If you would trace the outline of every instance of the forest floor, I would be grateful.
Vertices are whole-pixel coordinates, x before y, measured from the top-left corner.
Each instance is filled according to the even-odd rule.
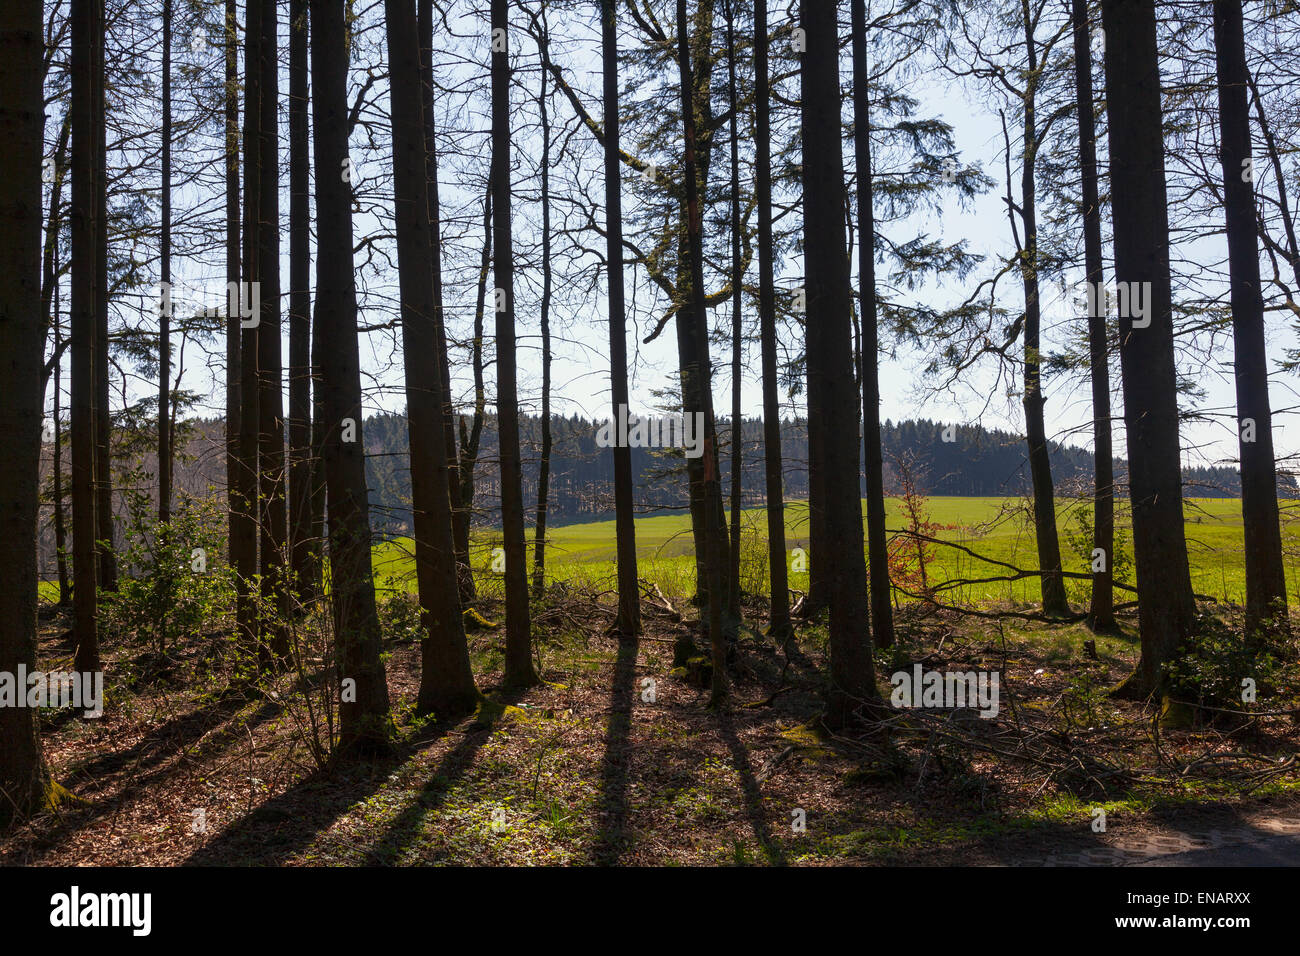
[[[610,610],[595,594],[556,590],[533,613],[542,684],[520,694],[500,693],[502,631],[498,626],[470,634],[474,673],[489,702],[464,721],[437,723],[414,718],[420,651],[386,610],[386,652],[397,748],[391,760],[321,770],[311,725],[329,705],[319,674],[285,675],[254,694],[237,690],[217,652],[228,637],[217,628],[161,655],[125,643],[105,648],[109,702],[96,721],[47,710],[42,737],[55,778],[87,802],[0,836],[0,863],[53,865],[620,864],[626,865],[1043,864],[1132,863],[1193,860],[1198,851],[1292,854],[1300,827],[1300,729],[1290,716],[1242,718],[1179,730],[1158,728],[1151,709],[1105,696],[1134,665],[1137,643],[1127,634],[1098,638],[1077,625],[996,621],[910,607],[899,613],[899,645],[876,656],[885,701],[895,669],[986,670],[1000,673],[1001,712],[991,721],[952,711],[897,711],[886,736],[834,737],[816,723],[825,668],[825,627],[804,625],[789,653],[748,629],[737,643],[729,709],[709,710],[708,693],[672,669],[673,641],[692,625],[693,609],[646,606],[646,630],[633,649],[605,636]],[[46,611],[43,624],[42,666],[65,667],[64,622]],[[500,621],[501,608],[480,607],[490,621]],[[1083,652],[1088,639],[1096,640],[1096,662]]]

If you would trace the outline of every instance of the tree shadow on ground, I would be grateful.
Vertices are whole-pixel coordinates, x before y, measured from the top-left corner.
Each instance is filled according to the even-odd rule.
[[[367,852],[366,864],[390,865],[416,843],[423,822],[429,813],[442,805],[453,786],[473,764],[475,755],[491,735],[494,725],[490,720],[476,719],[467,729],[460,742],[444,756],[414,800],[389,824],[383,835]],[[528,690],[510,690],[493,694],[492,704],[503,706],[513,704],[526,695]],[[445,730],[435,736],[434,740],[446,734]]]
[[[592,862],[604,865],[616,864],[626,848],[627,796],[629,777],[629,764],[632,756],[630,739],[636,686],[636,667],[638,655],[638,643],[635,635],[620,640],[610,691],[610,712],[601,771],[601,816],[599,830],[591,849]]]
[[[763,810],[763,796],[749,759],[749,753],[736,732],[734,715],[729,711],[723,710],[718,715],[719,732],[729,749],[734,767],[740,778],[746,813],[755,836],[771,864],[783,867],[787,862],[783,849],[774,839]]]

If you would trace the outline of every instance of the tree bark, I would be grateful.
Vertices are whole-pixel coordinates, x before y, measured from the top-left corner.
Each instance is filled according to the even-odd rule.
[[[686,291],[693,311],[695,336],[693,365],[683,368],[683,378],[696,382],[697,406],[684,402],[687,415],[698,415],[704,426],[702,494],[705,515],[705,537],[707,549],[708,623],[712,667],[711,708],[724,706],[728,697],[728,680],[726,672],[726,645],[723,622],[725,552],[720,543],[723,533],[720,480],[714,424],[703,271],[702,212],[699,185],[697,181],[695,93],[690,64],[689,23],[686,0],[677,0],[678,62],[684,141],[683,177],[685,181],[685,191],[690,280]]]
[[[411,0],[384,0],[390,77],[395,205],[411,469],[416,570],[426,636],[422,642],[422,674],[417,706],[420,713],[436,712],[441,719],[471,712],[479,701],[470,666],[456,578],[447,459],[441,433],[441,380],[436,363],[437,332],[434,317],[426,146],[420,90],[420,64],[417,19]]]
[[[863,438],[867,507],[869,582],[873,644],[877,647],[891,647],[894,642],[894,634],[886,536],[880,408],[878,320],[875,265],[875,235],[870,132],[870,107],[866,53],[866,16],[864,0],[851,0],[855,149],[859,229],[859,310],[861,317],[861,366],[863,405]]]
[[[552,295],[551,238],[550,154],[551,141],[548,107],[548,77],[545,69],[541,69],[538,97],[539,123],[542,139],[542,152],[539,166],[541,195],[542,291],[540,307],[540,324],[542,351],[541,440],[534,539],[532,589],[534,596],[541,597],[545,588],[545,558],[546,526],[551,456],[553,444],[551,426],[551,372],[552,358],[550,328],[550,312]],[[548,33],[546,29],[544,4],[538,38],[540,62],[547,62]]]
[[[95,376],[97,343],[95,237],[98,228],[94,178],[96,153],[94,74],[98,60],[95,52],[102,20],[97,10],[103,0],[76,0],[71,9],[71,113],[72,117],[70,234],[71,250],[70,356],[70,393],[71,492],[73,519],[73,550],[75,669],[83,672],[100,670],[97,628],[98,561],[95,480]],[[5,181],[14,188],[23,181],[21,175]]]
[[[784,510],[780,411],[777,376],[775,303],[770,140],[770,85],[768,61],[769,42],[766,0],[756,0],[754,8],[755,102],[756,127],[755,134],[756,198],[758,209],[758,239],[759,295],[766,505],[771,601],[768,634],[775,639],[783,641],[793,634],[790,616]]]
[[[117,590],[117,564],[115,546],[111,466],[112,430],[108,366],[107,195],[104,3],[100,0],[95,7],[96,23],[93,48],[94,62],[91,78],[93,84],[94,164],[93,176],[95,213],[94,264],[96,342],[94,354],[95,419],[94,470],[99,585],[108,592]]]
[[[40,0],[15,0],[0,7],[0,129],[6,145],[0,157],[0,220],[5,238],[0,281],[0,359],[4,367],[6,400],[0,403],[0,443],[6,455],[6,467],[0,470],[0,565],[6,569],[6,584],[0,591],[0,672],[36,671],[38,573],[35,547],[39,495],[38,478],[43,412],[42,370],[44,363],[45,328],[40,287],[43,125],[42,57],[44,50]],[[0,826],[49,804],[53,788],[40,745],[35,708],[1,707],[0,722]],[[77,98],[80,135],[73,157],[85,152],[86,46],[89,40],[87,0],[77,0],[72,9],[74,38],[74,94]],[[84,200],[84,157],[75,180]]]
[[[72,599],[66,546],[67,542],[63,476],[62,379],[62,335],[60,283],[55,278],[52,322],[54,337],[54,353],[56,357],[53,375],[53,511],[59,596],[58,604],[62,608],[71,607]],[[57,213],[61,200],[61,177],[56,174],[52,207]],[[51,256],[57,268],[57,229],[51,239]]]
[[[728,575],[728,614],[739,623],[741,619],[740,586],[740,553],[743,457],[743,437],[741,407],[742,347],[742,309],[743,269],[741,255],[740,181],[738,125],[740,109],[737,93],[736,71],[735,14],[732,0],[726,0],[725,12],[728,55],[728,104],[730,111],[731,264],[732,284],[732,367],[730,511],[730,545]]]
[[[313,475],[311,333],[311,287],[309,181],[308,66],[309,26],[306,0],[291,0],[289,7],[289,286],[289,455],[288,478],[289,551],[292,591],[300,607],[311,603],[316,592],[318,546],[312,528]],[[319,167],[326,177],[341,176],[341,170]],[[347,113],[338,120],[347,132]]]
[[[171,82],[172,0],[164,0],[162,17],[163,23],[162,101],[160,274],[163,292],[159,304],[159,364],[157,438],[158,453],[159,523],[166,523],[170,520],[172,489],[172,454],[170,406],[170,322],[172,314],[171,295],[171,246],[172,192],[171,185],[172,95]]]
[[[258,14],[256,25],[261,31],[257,84],[259,160],[255,173],[259,178],[258,199],[257,259],[250,278],[260,283],[260,320],[257,330],[258,448],[258,488],[260,524],[259,570],[262,604],[270,616],[259,629],[265,643],[262,656],[264,666],[282,666],[289,658],[288,622],[289,606],[287,511],[285,480],[285,438],[283,408],[280,291],[278,84],[278,8],[276,0],[250,0],[250,11]]]
[[[442,427],[448,465],[449,492],[453,507],[453,526],[455,522],[456,505],[461,499],[461,464],[458,458],[455,428],[455,416],[451,391],[449,353],[443,293],[441,225],[432,56],[433,18],[433,0],[419,0],[417,13],[420,47],[422,82],[421,86],[427,155],[426,162],[426,176],[428,185],[434,308],[438,355],[438,370],[441,380],[442,400]],[[463,582],[468,581],[468,600],[473,600],[473,580],[468,551],[468,533],[463,551],[453,533],[459,579]],[[464,583],[462,585],[462,602],[467,600]]]
[[[615,0],[601,0],[604,137],[603,148],[606,208],[606,254],[610,356],[611,405],[616,422],[620,406],[626,407],[629,399],[626,341],[625,287],[623,266],[619,102],[617,7]],[[614,468],[618,610],[616,627],[621,638],[628,639],[641,631],[631,458],[631,449],[615,444],[611,451]]]
[[[1213,11],[1227,241],[1229,246],[1230,300],[1233,320],[1234,364],[1238,420],[1246,582],[1246,630],[1252,636],[1268,621],[1286,627],[1286,596],[1272,431],[1256,211],[1251,164],[1251,137],[1247,91],[1248,79],[1241,0],[1215,0]]]
[[[1161,95],[1154,0],[1102,0],[1103,20],[1107,41],[1105,52],[1116,282],[1148,284],[1149,326],[1134,328],[1132,318],[1120,315],[1119,328],[1142,656],[1135,671],[1117,690],[1117,694],[1140,700],[1165,689],[1163,669],[1194,630],[1195,605],[1190,581],[1182,507],[1179,428],[1173,334],[1167,205],[1162,130]]]
[[[1040,572],[1040,585],[1044,614],[1049,617],[1067,617],[1070,611],[1065,590],[1056,519],[1053,481],[1046,433],[1041,375],[1041,325],[1040,274],[1036,209],[1036,175],[1039,134],[1037,127],[1037,86],[1040,67],[1034,33],[1034,22],[1027,0],[1022,0],[1022,16],[1028,62],[1025,90],[1023,124],[1024,143],[1021,170],[1021,210],[1025,247],[1019,260],[1025,302],[1024,341],[1024,407],[1037,548]]]
[[[471,355],[475,398],[471,425],[466,429],[464,418],[460,419],[460,496],[453,511],[453,527],[461,602],[467,605],[477,599],[472,569],[468,560],[470,531],[475,491],[475,472],[485,414],[486,401],[483,354],[485,308],[492,247],[492,183],[489,175],[483,210],[483,239],[478,280]]]
[[[807,294],[807,357],[810,386],[820,395],[821,439],[809,462],[821,474],[827,550],[822,553],[827,583],[830,670],[825,721],[830,727],[844,727],[860,709],[878,700],[870,642],[858,465],[858,394],[854,374],[850,322],[851,290],[843,223],[846,196],[840,137],[841,128],[836,7],[826,0],[801,0],[800,18],[808,46],[801,56],[805,275]]]
[[[340,173],[348,157],[347,48],[344,0],[310,0],[313,132],[318,174],[315,178],[318,245],[315,332],[321,364],[319,386],[324,435],[320,448],[327,485],[331,603],[341,689],[339,749],[345,754],[387,751],[389,699],[381,653],[381,635],[374,592],[362,422],[363,418],[353,246],[352,187]],[[355,695],[348,695],[347,680],[355,680]]]
[[[1090,601],[1087,623],[1092,631],[1113,630],[1116,626],[1113,611],[1114,517],[1114,483],[1109,371],[1109,348],[1105,308],[1096,308],[1088,316],[1088,333],[1091,389],[1093,412],[1094,492],[1093,547],[1101,553],[1102,568],[1092,572]],[[1091,289],[1104,289],[1103,253],[1096,148],[1090,22],[1087,0],[1072,0],[1073,37],[1085,260],[1085,279]],[[1100,305],[1105,299],[1094,293],[1090,301]]]
[[[226,115],[227,153],[226,181],[227,225],[227,340],[228,480],[230,504],[230,552],[236,578],[238,644],[245,655],[255,657],[257,648],[257,616],[253,592],[258,560],[257,514],[258,480],[257,435],[257,326],[245,326],[241,316],[243,304],[260,304],[250,280],[258,220],[256,209],[258,182],[256,173],[259,142],[256,123],[259,111],[253,88],[260,70],[258,63],[259,30],[249,28],[253,21],[246,13],[243,152],[244,186],[242,213],[240,209],[238,84],[236,47],[238,34],[234,0],[227,1]]]
[[[510,123],[510,86],[508,0],[491,0],[492,51],[492,147],[494,206],[494,251],[496,359],[499,467],[505,566],[506,618],[505,685],[524,688],[538,682],[532,665],[529,605],[519,437],[513,251],[511,229]]]

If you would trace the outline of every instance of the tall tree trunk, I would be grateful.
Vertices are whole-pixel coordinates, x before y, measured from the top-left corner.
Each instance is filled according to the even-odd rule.
[[[473,711],[479,699],[472,677],[459,599],[453,543],[447,456],[441,433],[441,378],[437,369],[437,332],[434,319],[426,150],[420,88],[420,64],[417,20],[411,0],[384,0],[390,78],[395,204],[411,470],[416,570],[426,636],[422,642],[422,676],[417,706],[420,712],[449,717]]]
[[[95,150],[93,182],[96,226],[94,260],[96,343],[94,355],[95,367],[95,452],[94,473],[96,504],[96,528],[100,586],[109,591],[117,590],[117,564],[115,547],[111,465],[112,433],[108,365],[107,186],[105,72],[105,24],[104,3],[97,3],[94,53],[95,59],[92,73]]]
[[[340,720],[340,750],[365,753],[387,750],[389,699],[381,653],[381,636],[374,591],[362,422],[363,418],[353,249],[352,188],[340,173],[348,157],[349,130],[347,92],[348,57],[344,0],[310,0],[313,132],[318,174],[315,178],[318,244],[315,330],[321,367],[318,385],[324,431],[321,452],[327,485],[331,603],[341,687]],[[355,695],[348,694],[347,680],[355,680]],[[308,25],[295,18],[294,27],[305,30]]]
[[[1105,52],[1116,282],[1148,284],[1146,326],[1135,328],[1131,317],[1119,316],[1120,345],[1142,654],[1135,672],[1117,690],[1121,695],[1142,700],[1165,687],[1163,668],[1194,629],[1195,608],[1189,573],[1182,505],[1180,444],[1173,334],[1167,205],[1162,130],[1161,95],[1154,0],[1102,0],[1103,20],[1107,41]]]
[[[97,348],[95,236],[98,227],[94,185],[96,148],[94,74],[98,60],[95,52],[99,39],[102,0],[78,0],[71,6],[71,114],[72,118],[70,235],[71,273],[70,333],[70,404],[71,488],[73,523],[74,635],[76,646],[74,666],[80,672],[100,670],[97,629],[98,560],[95,482],[95,353]],[[6,180],[6,188],[19,188],[25,170]]]
[[[875,265],[875,236],[870,129],[870,106],[866,50],[866,16],[864,0],[851,0],[855,151],[859,228],[859,308],[862,332],[860,356],[863,404],[863,437],[867,506],[867,528],[872,639],[875,647],[891,647],[894,642],[891,594],[886,536],[880,408],[878,319]]]
[[[755,94],[755,166],[758,219],[759,302],[763,405],[765,481],[771,603],[769,636],[784,641],[793,634],[790,617],[784,510],[780,411],[777,376],[774,265],[771,206],[770,105],[770,85],[768,61],[769,42],[766,0],[756,0],[754,8]]]
[[[1023,114],[1023,150],[1021,172],[1021,209],[1025,247],[1019,263],[1025,301],[1024,342],[1024,407],[1037,548],[1040,573],[1040,585],[1044,614],[1049,617],[1067,617],[1070,612],[1064,584],[1055,509],[1053,481],[1046,433],[1041,375],[1041,326],[1040,273],[1036,211],[1036,169],[1039,138],[1037,127],[1037,86],[1040,67],[1029,0],[1022,0],[1022,17],[1028,63]]]
[[[858,465],[858,396],[854,374],[850,324],[851,292],[843,223],[846,196],[840,139],[841,129],[836,8],[823,0],[801,0],[800,17],[808,45],[801,58],[805,278],[807,293],[807,358],[810,382],[822,397],[820,460],[810,459],[821,475],[828,551],[824,552],[829,614],[830,685],[827,692],[826,723],[833,728],[847,725],[861,706],[878,700],[870,643]]]
[[[435,113],[432,50],[433,28],[433,0],[419,0],[417,17],[420,40],[422,104],[426,145],[426,176],[428,185],[434,308],[438,355],[438,365],[442,394],[441,418],[448,468],[449,491],[454,512],[461,497],[460,466],[456,441],[454,409],[451,390],[448,340],[443,295],[441,224]],[[470,600],[473,594],[467,539],[464,552],[457,545],[456,558],[459,578],[470,582]],[[453,542],[458,544],[453,532]]]
[[[1286,622],[1286,597],[1272,432],[1256,212],[1251,163],[1251,138],[1247,92],[1248,77],[1241,0],[1214,0],[1214,26],[1226,224],[1231,282],[1230,298],[1233,321],[1234,363],[1238,419],[1246,581],[1246,630],[1254,635],[1266,621]]]
[[[36,671],[38,573],[35,547],[39,494],[38,478],[43,416],[42,376],[45,324],[41,309],[41,177],[43,142],[42,4],[37,0],[13,0],[0,8],[0,126],[6,146],[0,159],[0,220],[5,238],[0,281],[0,357],[4,367],[6,400],[0,403],[0,440],[6,456],[6,467],[0,470],[0,565],[6,569],[6,582],[0,593],[0,672]],[[42,754],[35,708],[0,706],[0,826],[49,804],[53,787]],[[87,34],[86,0],[73,5],[74,64],[82,68],[72,75],[84,87]],[[78,152],[86,150],[83,137]]]
[[[172,456],[170,402],[170,322],[172,314],[171,293],[171,218],[172,214],[171,189],[172,92],[171,85],[172,0],[163,0],[163,25],[161,185],[161,279],[162,293],[159,304],[159,365],[157,439],[158,451],[159,523],[166,523],[170,520],[172,489]]]
[[[1094,478],[1093,565],[1090,602],[1087,623],[1093,631],[1113,630],[1116,626],[1113,611],[1114,510],[1114,483],[1109,371],[1109,356],[1106,309],[1098,308],[1090,311],[1088,318],[1088,333],[1093,421]],[[1103,254],[1097,161],[1088,0],[1072,0],[1074,59],[1086,281],[1093,290],[1104,289]],[[1088,301],[1099,304],[1105,302],[1102,296],[1094,294]]]
[[[238,643],[246,656],[255,653],[257,638],[255,604],[251,593],[257,570],[257,459],[256,328],[241,320],[242,304],[256,301],[251,283],[250,254],[255,238],[257,219],[252,207],[258,187],[255,176],[246,175],[241,218],[238,82],[236,0],[227,0],[226,13],[225,114],[226,128],[227,413],[227,472],[231,563],[235,571]],[[250,86],[256,76],[258,32],[248,30],[246,17],[243,159],[246,174],[255,168],[258,143],[255,124],[256,106]]]
[[[453,528],[461,603],[468,605],[477,598],[472,569],[468,560],[471,523],[475,490],[475,471],[484,421],[486,402],[483,353],[485,309],[492,248],[492,185],[490,174],[484,201],[483,224],[483,244],[480,259],[471,354],[475,399],[471,425],[467,431],[463,417],[460,421],[460,499],[454,502]]]
[[[60,284],[56,277],[54,288],[54,307],[52,319],[54,334],[54,353],[56,357],[53,375],[53,500],[56,558],[59,592],[58,605],[63,608],[71,607],[72,597],[66,547],[66,524],[63,481],[62,426],[62,332]],[[60,204],[61,177],[56,176],[52,206],[57,210]],[[52,256],[57,270],[57,230],[52,241]]]
[[[625,318],[625,290],[623,269],[619,102],[619,85],[617,27],[617,6],[615,0],[601,0],[604,138],[605,215],[611,397],[613,415],[618,416],[620,404],[626,409],[629,398]],[[631,456],[631,449],[615,443],[611,450],[614,468],[618,610],[616,627],[622,639],[633,637],[641,631]]]
[[[684,141],[683,177],[685,181],[685,192],[690,278],[686,291],[693,312],[696,340],[693,366],[683,368],[684,378],[694,380],[698,405],[684,402],[686,415],[699,415],[704,425],[702,493],[705,515],[705,537],[707,549],[708,622],[712,667],[711,707],[722,707],[727,701],[726,646],[723,623],[725,553],[721,545],[722,534],[721,493],[713,410],[703,270],[702,210],[697,179],[695,93],[690,63],[689,21],[686,0],[677,0],[678,62]]]
[[[730,548],[728,574],[729,615],[739,623],[741,617],[740,590],[740,556],[743,456],[743,436],[741,406],[743,269],[741,263],[740,179],[738,135],[740,107],[738,102],[736,76],[735,12],[732,0],[727,0],[725,8],[726,32],[728,55],[728,105],[731,113],[730,126],[732,323],[732,346],[730,518]]]
[[[494,257],[499,468],[505,560],[506,621],[505,685],[520,688],[537,682],[531,658],[530,620],[519,436],[513,252],[511,232],[510,123],[510,86],[508,0],[491,0],[492,53],[492,149],[494,204]]]
[[[254,173],[259,179],[256,211],[258,222],[255,266],[249,278],[260,283],[260,321],[257,328],[258,452],[258,488],[260,528],[259,570],[262,605],[272,617],[259,628],[265,643],[261,660],[265,666],[280,666],[289,659],[288,620],[289,600],[285,458],[281,352],[278,124],[278,8],[276,0],[250,0],[249,34],[260,28],[258,84],[255,91],[258,110],[259,161]]]
[[[315,553],[318,548],[312,526],[313,475],[311,333],[311,291],[309,173],[309,90],[308,67],[309,24],[306,0],[291,0],[289,7],[289,276],[289,446],[288,493],[290,569],[293,591],[299,605],[308,605],[316,592],[317,563]],[[326,176],[342,178],[342,171],[320,166]],[[340,118],[347,133],[347,113]]]
[[[550,185],[549,176],[550,152],[550,130],[548,110],[548,77],[545,69],[541,69],[538,99],[539,121],[542,138],[542,153],[539,166],[540,172],[542,227],[542,294],[540,308],[540,323],[542,342],[542,382],[541,441],[534,540],[534,554],[532,587],[534,595],[541,597],[545,587],[545,538],[552,445],[551,420],[551,363],[550,311],[552,294]],[[540,61],[544,63],[548,61],[545,9],[543,5],[541,27],[538,39]]]

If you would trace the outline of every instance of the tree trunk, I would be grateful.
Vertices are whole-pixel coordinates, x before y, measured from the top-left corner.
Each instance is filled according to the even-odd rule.
[[[436,712],[439,717],[453,717],[472,711],[480,699],[472,677],[457,585],[447,459],[441,433],[441,378],[437,369],[437,333],[434,316],[426,147],[420,89],[420,64],[417,20],[411,0],[384,0],[390,75],[395,206],[411,469],[416,568],[426,636],[422,643],[422,675],[417,707],[421,713]]]
[[[1136,670],[1116,692],[1139,700],[1164,689],[1163,668],[1194,629],[1195,606],[1190,580],[1182,510],[1179,425],[1177,403],[1159,69],[1154,0],[1102,0],[1103,20],[1107,41],[1105,52],[1116,282],[1147,284],[1148,326],[1135,328],[1131,317],[1119,316],[1119,327],[1142,655]]]
[[[426,177],[428,185],[434,310],[438,355],[438,365],[442,394],[442,428],[448,466],[449,491],[454,513],[461,498],[461,482],[455,431],[455,417],[451,391],[449,353],[443,298],[441,224],[438,172],[432,56],[433,21],[433,0],[419,0],[417,13],[420,47],[422,82],[421,86],[427,155],[426,162]],[[468,536],[463,552],[453,533],[459,580],[469,582],[469,599],[473,600],[473,581],[468,552]],[[467,600],[462,584],[462,601]]]
[[[288,493],[290,569],[293,592],[299,605],[308,605],[316,592],[316,544],[312,526],[313,478],[311,332],[311,289],[309,185],[308,62],[309,28],[306,0],[291,0],[289,8],[289,260],[289,452]],[[327,178],[337,176],[341,181],[341,171],[320,167]],[[347,115],[344,111],[339,120],[347,133]]]
[[[827,690],[827,725],[845,727],[860,708],[878,700],[870,643],[858,465],[858,396],[854,373],[850,323],[851,293],[843,223],[846,196],[840,139],[841,129],[836,8],[823,0],[801,0],[800,17],[808,45],[801,57],[805,276],[807,295],[807,358],[810,385],[821,397],[821,437],[815,458],[810,451],[810,463],[821,475],[827,551],[820,553],[825,567],[829,612],[830,685]]]
[[[629,399],[626,339],[622,225],[617,24],[617,5],[615,0],[601,0],[604,138],[603,149],[606,205],[606,250],[610,360],[611,401],[613,414],[618,416],[620,405],[626,407]],[[622,640],[632,637],[641,631],[631,456],[631,450],[615,443],[611,450],[614,469],[618,611],[616,627]]]
[[[731,0],[727,0],[725,10],[728,57],[728,105],[731,112],[730,124],[732,327],[732,370],[730,512],[730,546],[728,573],[728,615],[739,623],[741,619],[740,586],[740,555],[743,455],[743,437],[741,407],[742,347],[742,324],[741,320],[743,281],[741,258],[740,182],[738,125],[740,109],[737,92],[734,8]]]
[[[1041,375],[1041,327],[1040,274],[1036,209],[1036,164],[1039,142],[1036,89],[1039,67],[1033,20],[1026,0],[1022,0],[1022,15],[1028,63],[1024,104],[1023,128],[1024,142],[1021,171],[1021,209],[1025,247],[1019,262],[1025,301],[1024,342],[1024,407],[1037,548],[1040,573],[1040,585],[1044,614],[1049,617],[1067,617],[1070,611],[1064,586],[1054,499],[1054,488],[1046,433]]]
[[[42,373],[45,329],[40,288],[43,126],[42,56],[44,52],[41,2],[37,0],[13,0],[0,10],[0,127],[6,145],[0,160],[0,219],[5,237],[0,285],[0,355],[4,370],[6,402],[0,403],[0,436],[7,464],[0,472],[0,565],[6,569],[6,582],[0,593],[0,672],[36,671],[38,573],[35,547],[39,494],[38,479],[43,413]],[[54,791],[41,749],[35,708],[1,707],[0,722],[0,826],[49,805]],[[77,0],[73,7],[74,94],[78,100],[81,135],[75,156],[85,151],[86,46],[89,40],[87,0]],[[79,167],[84,178],[84,158]]]
[[[381,636],[374,591],[362,421],[363,417],[353,252],[352,187],[340,173],[348,156],[347,49],[344,0],[310,0],[313,132],[316,161],[317,273],[315,332],[321,364],[319,386],[324,436],[320,448],[327,485],[331,603],[341,690],[339,747],[346,754],[384,752],[388,747],[389,698],[381,655]],[[349,695],[347,680],[355,680],[355,695]],[[294,18],[295,28],[306,29],[308,24]]]
[[[511,230],[510,127],[510,71],[508,45],[508,0],[491,0],[492,51],[492,149],[494,204],[494,279],[499,468],[505,565],[506,618],[505,685],[524,688],[538,682],[532,665],[528,587],[519,436],[513,252]]]
[[[698,405],[684,402],[686,414],[699,416],[704,425],[702,492],[705,516],[705,537],[707,549],[708,622],[712,667],[711,708],[725,705],[728,695],[728,680],[726,672],[726,644],[723,626],[725,552],[721,545],[724,526],[722,522],[721,492],[712,399],[703,270],[702,211],[699,185],[697,181],[695,93],[690,64],[689,23],[686,0],[677,0],[678,48],[679,77],[684,138],[684,173],[690,281],[684,292],[689,296],[694,320],[695,341],[694,364],[683,368],[683,378],[694,381]]]
[[[62,424],[62,336],[60,284],[56,277],[54,287],[54,307],[52,319],[55,361],[53,376],[53,511],[59,596],[58,604],[62,608],[70,608],[72,601],[66,546],[66,524],[63,481]],[[61,177],[56,176],[52,208],[57,210],[60,204]],[[52,256],[57,270],[57,229],[51,243]]]
[[[1094,558],[1101,557],[1100,569],[1092,571],[1090,604],[1086,623],[1092,631],[1110,631],[1116,627],[1113,611],[1114,517],[1114,487],[1107,320],[1105,308],[1089,310],[1088,333],[1094,441]],[[1103,255],[1096,148],[1090,24],[1087,0],[1072,0],[1073,40],[1075,59],[1075,79],[1086,281],[1090,289],[1104,289]],[[1095,293],[1088,301],[1099,304],[1105,300]]]
[[[261,141],[255,174],[260,178],[256,213],[259,218],[256,267],[249,278],[260,283],[260,320],[257,331],[258,440],[260,527],[259,567],[262,604],[274,618],[263,621],[260,631],[266,644],[261,658],[266,666],[280,666],[289,659],[288,623],[289,597],[285,471],[285,448],[281,354],[278,125],[278,7],[275,0],[250,0],[250,10],[259,14],[256,23],[249,22],[250,35],[256,25],[261,30],[260,67],[256,92],[259,111],[258,132]]]
[[[1251,138],[1247,92],[1248,79],[1241,0],[1214,0],[1214,26],[1226,224],[1231,282],[1230,297],[1232,314],[1246,572],[1246,630],[1253,636],[1267,621],[1286,625],[1286,598],[1271,419],[1255,200],[1251,167]]]
[[[539,166],[541,194],[540,200],[542,219],[542,293],[540,307],[540,324],[542,344],[541,449],[539,467],[535,529],[532,589],[535,596],[540,597],[545,590],[545,539],[552,443],[551,422],[551,363],[550,310],[552,294],[550,185],[549,176],[550,154],[550,130],[548,110],[548,78],[545,69],[541,69],[538,98],[539,122],[542,139],[542,153]],[[547,50],[548,38],[542,6],[543,17],[538,39],[540,60],[544,64],[548,59]]]
[[[71,9],[71,114],[72,118],[70,235],[71,273],[70,333],[71,366],[70,381],[71,492],[73,519],[73,549],[75,668],[83,672],[100,670],[97,629],[98,560],[95,479],[95,352],[97,348],[95,238],[97,228],[94,178],[96,153],[94,73],[98,59],[95,53],[102,21],[97,10],[103,0],[76,0]],[[18,188],[25,170],[20,170],[17,176],[6,179],[7,188]]]
[[[255,171],[258,145],[255,122],[257,110],[251,87],[257,75],[257,45],[260,38],[257,30],[248,30],[246,17],[243,154],[245,174],[242,220],[240,206],[240,172],[236,0],[226,0],[226,213],[227,243],[227,476],[230,511],[230,558],[235,571],[238,644],[245,655],[255,655],[257,638],[255,603],[251,592],[257,569],[257,452],[256,327],[243,325],[241,305],[256,301],[251,284],[251,252],[255,241],[257,221],[254,204],[257,190]]]
[[[870,600],[873,644],[877,647],[891,647],[894,642],[894,635],[886,537],[880,409],[878,321],[875,266],[875,243],[868,76],[866,57],[866,18],[864,0],[852,0],[851,12],[852,26],[855,150],[859,228],[859,307],[862,331],[860,356],[863,403],[863,440],[866,487]]]
[[[161,524],[170,520],[172,488],[172,455],[170,405],[170,322],[172,314],[171,294],[171,150],[172,128],[171,73],[172,0],[164,0],[162,18],[163,35],[162,78],[161,209],[160,267],[162,292],[158,309],[159,332],[158,433],[158,485],[159,489],[158,518]]]
[[[773,639],[784,641],[793,634],[790,618],[784,510],[780,411],[777,376],[775,302],[773,253],[770,136],[770,81],[768,71],[768,34],[766,0],[756,0],[754,11],[754,46],[756,80],[755,103],[756,125],[755,137],[756,197],[758,208],[759,295],[767,529],[771,591],[771,607],[768,633]]]
[[[475,489],[474,471],[476,466],[485,414],[486,401],[483,354],[485,308],[492,247],[492,183],[489,175],[483,214],[483,242],[478,280],[471,359],[475,388],[474,410],[470,427],[466,430],[463,417],[460,421],[460,497],[453,512],[453,527],[461,601],[468,605],[477,598],[472,569],[469,563],[469,541]]]
[[[93,177],[95,213],[95,296],[94,300],[96,333],[94,357],[95,415],[94,476],[96,504],[96,524],[99,583],[107,591],[117,590],[117,564],[116,560],[111,469],[112,433],[108,367],[107,194],[105,80],[105,24],[103,0],[95,5],[94,65],[91,77],[93,83],[94,165]]]

